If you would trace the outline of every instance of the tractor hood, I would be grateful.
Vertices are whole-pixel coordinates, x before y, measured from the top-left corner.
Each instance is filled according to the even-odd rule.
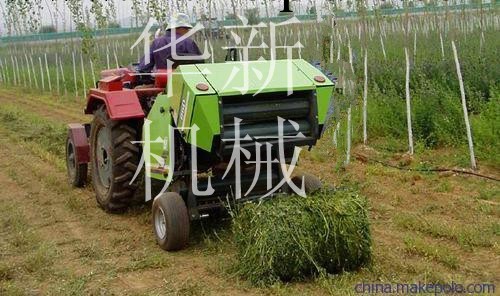
[[[197,64],[196,66],[219,96],[228,96],[244,94],[276,92],[283,91],[287,91],[289,87],[295,91],[315,89],[318,86],[330,86],[334,84],[320,71],[304,60],[276,60],[272,61],[258,61],[232,62],[212,64]],[[318,82],[313,79],[317,76],[321,76],[325,80],[322,82]]]

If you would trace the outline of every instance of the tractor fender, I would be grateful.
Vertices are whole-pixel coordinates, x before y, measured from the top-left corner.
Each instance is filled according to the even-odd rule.
[[[103,103],[106,107],[107,113],[112,120],[121,120],[137,118],[144,118],[145,116],[144,112],[140,104],[139,99],[135,91],[131,90],[111,91],[106,91],[98,89],[92,89],[89,94],[85,110],[85,114],[92,114]]]
[[[77,123],[68,124],[68,135],[72,141],[75,151],[77,162],[79,164],[85,164],[90,162],[90,147],[88,139],[87,131],[84,125]]]

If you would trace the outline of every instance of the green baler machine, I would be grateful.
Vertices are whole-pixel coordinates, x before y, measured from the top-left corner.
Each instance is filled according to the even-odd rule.
[[[334,85],[323,73],[304,60],[277,60],[271,70],[269,61],[238,62],[214,64],[183,65],[178,68],[172,82],[172,93],[159,95],[147,118],[151,121],[150,130],[150,139],[168,138],[168,130],[165,126],[171,125],[184,130],[180,134],[184,142],[192,144],[190,128],[195,125],[199,127],[197,134],[196,145],[200,153],[209,154],[210,159],[224,159],[228,152],[232,152],[232,145],[228,144],[224,145],[223,139],[234,139],[234,118],[241,118],[240,136],[250,135],[251,137],[274,136],[278,134],[278,116],[298,123],[300,127],[299,132],[289,124],[284,126],[284,136],[291,136],[301,132],[307,137],[287,144],[287,150],[292,150],[296,146],[312,146],[320,136],[327,114]],[[151,154],[165,155],[164,143],[151,143]],[[273,74],[264,88],[262,86],[262,75]],[[159,166],[157,159],[153,157],[150,159],[152,167]],[[232,81],[227,82],[231,73],[237,73]],[[163,175],[153,174],[152,176],[159,179],[166,179]],[[249,83],[245,87],[246,93],[242,93],[245,78]],[[243,71],[248,71],[248,77],[244,77]],[[254,146],[253,141],[245,146]],[[202,91],[196,87],[201,85]],[[288,95],[289,89],[293,92]],[[265,141],[273,143],[277,141]]]
[[[100,105],[90,95],[86,113],[94,113],[94,120],[87,129],[90,151],[89,161],[98,169],[93,172],[93,183],[99,204],[107,210],[127,205],[137,187],[133,186],[131,169],[140,166],[140,152],[134,149],[123,140],[142,141],[142,154],[145,159],[146,175],[162,184],[169,184],[164,193],[157,195],[153,202],[153,228],[158,244],[166,250],[181,250],[188,242],[190,221],[225,211],[227,205],[258,199],[268,195],[271,188],[277,188],[277,192],[292,192],[288,182],[282,183],[284,175],[282,170],[291,164],[296,147],[312,147],[320,137],[325,123],[335,84],[320,70],[303,59],[289,60],[234,62],[207,64],[187,64],[179,66],[173,73],[167,86],[156,92],[133,87],[117,94],[101,90],[109,88],[114,79],[101,80],[99,89],[90,91],[96,98],[114,95],[121,104],[114,104],[108,99],[105,108]],[[78,129],[73,127],[68,138],[68,171],[74,185],[82,185],[79,156]],[[123,98],[131,92],[136,92],[144,116],[140,119],[140,112],[136,112],[135,118],[121,119],[117,113],[134,103],[132,98],[126,107]],[[306,194],[321,187],[320,180],[310,174],[294,175],[290,182],[300,188],[303,183]],[[241,156],[240,166],[235,164],[233,151],[246,150],[250,155]],[[260,161],[279,160],[262,164],[256,163],[260,154]],[[280,120],[283,125],[281,136],[277,127]],[[196,172],[193,166],[193,157],[196,157]],[[239,133],[240,142],[233,141]],[[104,130],[108,124],[110,132]],[[133,114],[128,107],[128,114]]]
[[[251,141],[241,141],[240,147],[251,152],[250,161],[255,159],[255,141],[260,142],[262,159],[266,154],[265,143],[272,144],[272,159],[279,159],[279,140],[271,137],[278,137],[278,116],[285,120],[283,127],[283,149],[285,159],[288,163],[292,158],[295,147],[314,145],[321,135],[335,85],[319,70],[304,60],[278,60],[273,63],[262,61],[185,65],[179,67],[173,76],[171,96],[164,94],[158,96],[147,118],[151,121],[149,132],[150,139],[169,138],[168,125],[174,126],[179,130],[173,133],[182,148],[175,148],[175,169],[172,173],[174,181],[171,185],[187,204],[187,214],[191,219],[195,219],[219,209],[222,201],[226,201],[228,196],[235,197],[235,169],[230,169],[228,174],[223,178],[234,150],[235,126],[235,118],[240,119],[239,133],[241,138],[249,134]],[[194,142],[192,128],[195,124],[199,129],[196,133],[197,172],[209,172],[214,193],[209,196],[195,196],[191,189],[191,149]],[[279,164],[273,164],[269,175],[266,169],[261,168],[260,176],[253,189],[248,195],[241,197],[242,201],[258,198],[266,194],[268,176],[271,176],[274,187],[283,177]],[[241,196],[255,180],[255,164],[243,165],[240,170]],[[150,157],[151,177],[160,180],[166,180],[170,172],[154,157]],[[292,181],[300,186],[303,177],[307,192],[319,187],[319,180],[308,174],[303,176],[295,176]],[[160,141],[150,145],[151,155],[164,155],[163,159],[168,158],[168,145]],[[208,177],[200,177],[196,185],[201,192],[207,189]],[[156,202],[154,212],[159,212],[160,203]],[[299,124],[297,128],[287,121],[291,120]],[[294,137],[300,132],[305,137]],[[288,191],[285,185],[281,191]],[[264,87],[262,82],[268,80]]]

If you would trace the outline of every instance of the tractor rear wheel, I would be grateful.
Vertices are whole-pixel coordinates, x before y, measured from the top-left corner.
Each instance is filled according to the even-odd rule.
[[[187,245],[189,237],[190,219],[189,221],[188,211],[185,202],[179,194],[174,192],[167,192],[159,196],[153,201],[152,210],[152,214],[153,230],[155,234],[157,242],[162,249],[169,251],[181,250]]]
[[[84,187],[87,181],[87,171],[88,167],[87,163],[79,163],[78,156],[75,146],[69,133],[66,142],[66,165],[67,169],[68,179],[71,185],[75,187]]]
[[[133,122],[121,121],[114,121],[110,119],[106,111],[105,106],[102,106],[94,112],[94,117],[91,125],[90,142],[92,181],[98,204],[105,210],[110,212],[123,210],[129,206],[134,200],[134,195],[138,185],[138,179],[131,183],[131,181],[138,167],[140,156],[140,148],[131,142],[138,140],[138,135],[137,128]]]

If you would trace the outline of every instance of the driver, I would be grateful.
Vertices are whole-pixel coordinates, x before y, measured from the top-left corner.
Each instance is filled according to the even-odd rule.
[[[181,41],[177,40],[187,33],[193,28],[189,21],[189,15],[182,13],[178,13],[171,18],[165,34],[155,39],[152,43],[148,54],[150,59],[148,64],[145,63],[145,57],[142,58],[138,67],[138,72],[151,72],[155,69],[168,69],[167,61],[169,60],[173,61],[172,54],[172,48],[171,46],[163,48],[173,42],[175,46],[176,54],[180,56],[200,56],[202,55],[196,43],[191,38],[187,37]],[[164,48],[158,51],[155,50]],[[174,68],[176,67],[174,62]]]

